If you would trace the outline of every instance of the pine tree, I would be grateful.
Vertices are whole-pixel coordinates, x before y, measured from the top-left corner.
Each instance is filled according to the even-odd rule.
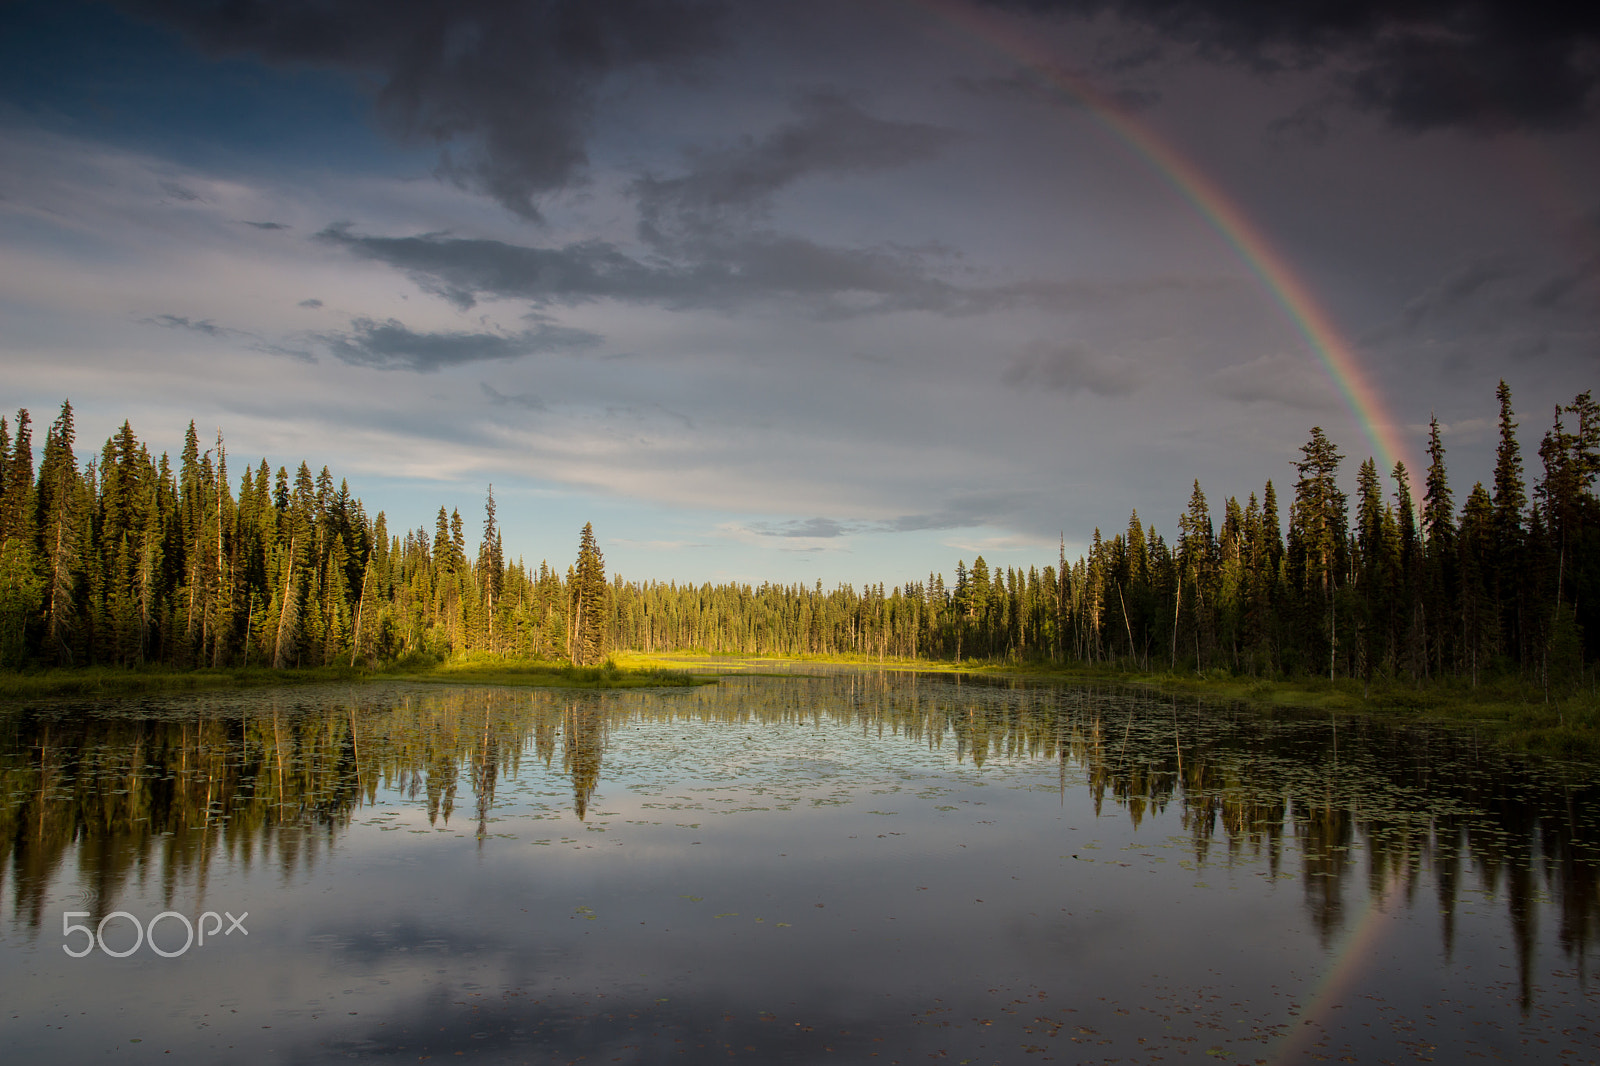
[[[302,461],[298,471],[293,495],[286,499],[278,536],[278,562],[274,590],[276,613],[272,662],[273,669],[281,669],[291,664],[291,656],[297,662],[304,632],[302,612],[308,560],[312,558],[313,525],[316,511],[316,494],[308,466]],[[285,484],[284,470],[279,468],[280,485]]]
[[[1415,678],[1420,677],[1425,667],[1421,620],[1421,598],[1423,583],[1423,559],[1409,474],[1403,462],[1397,460],[1391,475],[1395,483],[1395,510],[1397,521],[1397,564],[1399,572],[1398,606],[1395,639],[1405,666]]]
[[[504,566],[500,533],[496,521],[496,507],[491,483],[486,496],[483,539],[480,544],[478,563],[479,582],[484,598],[484,612],[487,624],[487,640],[490,652],[496,651],[497,635],[495,625],[496,610],[504,585]]]
[[[1428,454],[1430,462],[1426,478],[1422,522],[1425,539],[1424,551],[1423,632],[1425,659],[1434,670],[1442,673],[1451,646],[1449,620],[1454,615],[1456,555],[1452,492],[1449,488],[1439,421],[1434,416],[1430,422]]]
[[[1499,408],[1499,440],[1494,471],[1492,538],[1487,583],[1493,611],[1500,623],[1493,634],[1493,644],[1516,654],[1521,645],[1522,568],[1524,553],[1522,516],[1527,503],[1519,444],[1516,437],[1517,424],[1513,417],[1510,388],[1501,378],[1496,391]]]
[[[1387,655],[1390,607],[1394,593],[1395,560],[1391,553],[1392,514],[1387,511],[1375,462],[1370,456],[1359,468],[1356,541],[1359,563],[1357,574],[1361,615],[1358,622],[1363,679],[1369,680],[1373,670]]]
[[[35,522],[31,476],[32,458],[28,429],[29,413],[25,409],[18,412],[19,433],[14,451],[4,418],[0,420],[0,667],[13,668],[20,667],[26,654],[28,626],[38,610],[42,587],[34,536]]]
[[[1189,603],[1190,621],[1189,635],[1196,657],[1196,670],[1204,670],[1203,646],[1212,644],[1213,630],[1210,621],[1214,603],[1213,590],[1216,550],[1214,531],[1205,495],[1195,479],[1188,509],[1179,522],[1178,560],[1180,580],[1177,596],[1178,604]],[[1182,613],[1175,608],[1174,641],[1178,639],[1177,619]]]
[[[33,453],[31,439],[31,417],[26,408],[17,411],[16,431],[9,450],[0,445],[0,542],[13,538],[26,542],[34,539],[34,495]]]
[[[1492,659],[1498,629],[1493,593],[1497,546],[1496,516],[1494,503],[1482,483],[1478,482],[1474,486],[1463,509],[1458,529],[1457,548],[1457,569],[1460,585],[1458,600],[1460,612],[1460,644],[1464,668],[1468,671],[1475,687],[1480,672]]]
[[[586,523],[581,533],[578,557],[569,582],[569,606],[570,656],[576,665],[588,665],[600,661],[605,655],[606,611],[609,588],[605,578],[603,557],[596,543],[591,523]]]
[[[1299,473],[1294,502],[1291,506],[1289,564],[1293,588],[1299,599],[1303,646],[1315,653],[1322,644],[1325,648],[1330,677],[1334,676],[1338,644],[1337,594],[1347,552],[1347,500],[1338,488],[1336,474],[1342,458],[1320,427],[1313,427],[1311,438],[1302,448],[1303,460],[1293,463]]]

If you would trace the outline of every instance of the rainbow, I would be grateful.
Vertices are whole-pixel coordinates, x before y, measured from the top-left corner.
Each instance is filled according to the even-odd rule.
[[[1395,887],[1391,881],[1375,892],[1369,887],[1364,913],[1342,939],[1342,943],[1332,952],[1333,962],[1304,1005],[1298,1011],[1294,1022],[1279,1039],[1279,1044],[1267,1061],[1281,1063],[1300,1062],[1312,1045],[1314,1037],[1326,1034],[1330,1011],[1348,996],[1386,927],[1390,898]]]
[[[1352,348],[1286,260],[1237,205],[1199,167],[1135,115],[1095,88],[1086,78],[1058,67],[1043,46],[1008,23],[1005,17],[978,11],[960,0],[908,0],[1029,67],[1070,98],[1083,105],[1098,125],[1148,163],[1154,171],[1200,214],[1255,274],[1309,345],[1368,440],[1384,474],[1409,452],[1397,424],[1388,414],[1381,395],[1362,368]]]

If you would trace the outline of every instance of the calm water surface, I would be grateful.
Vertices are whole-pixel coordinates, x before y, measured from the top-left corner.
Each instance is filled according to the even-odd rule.
[[[310,1062],[464,1057],[497,1062],[1065,1062],[1594,1061],[1600,1057],[1600,789],[1594,769],[1520,762],[1479,746],[1471,731],[1396,730],[1368,720],[1265,720],[1242,712],[1084,689],[983,684],[946,677],[850,673],[816,677],[737,677],[703,689],[585,694],[418,685],[325,687],[0,710],[0,1042],[6,1061]],[[134,929],[165,911],[225,928],[186,948],[183,921],[165,917],[141,944]]]

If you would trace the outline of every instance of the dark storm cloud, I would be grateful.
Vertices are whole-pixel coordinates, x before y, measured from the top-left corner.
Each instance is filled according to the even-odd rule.
[[[761,211],[775,193],[807,175],[865,173],[893,169],[934,157],[955,136],[951,130],[923,123],[889,120],[870,115],[837,93],[823,91],[806,95],[794,105],[798,116],[759,139],[747,138],[729,147],[693,150],[687,153],[688,172],[674,177],[643,176],[633,184],[641,215],[641,230],[649,239],[661,239],[664,228],[700,229],[715,222],[722,213]]]
[[[349,364],[385,370],[436,371],[442,368],[478,362],[514,359],[540,352],[573,350],[594,345],[601,339],[592,333],[543,323],[517,334],[457,331],[437,332],[415,332],[393,318],[380,323],[368,318],[356,318],[349,332],[319,334],[315,337],[337,358]]]
[[[537,197],[577,180],[586,162],[586,131],[598,85],[611,74],[676,66],[707,52],[715,42],[718,5],[690,0],[556,0],[532,4],[515,0],[465,0],[448,5],[421,0],[123,0],[121,5],[146,18],[178,28],[211,54],[245,54],[276,64],[311,66],[343,71],[377,81],[376,111],[381,124],[404,141],[438,144],[444,151],[441,168],[458,179],[468,181],[524,217],[537,217]]]
[[[1084,18],[1109,13],[1187,45],[1216,60],[1246,62],[1261,70],[1336,64],[1351,103],[1382,114],[1395,126],[1413,131],[1457,125],[1557,126],[1571,123],[1590,112],[1600,77],[1600,6],[1544,0],[1351,0],[1339,3],[1295,4],[1272,0],[985,0],[995,6]]]
[[[1004,372],[1004,378],[1009,384],[1026,389],[1062,390],[1071,393],[1085,391],[1104,397],[1118,397],[1130,395],[1143,384],[1142,375],[1132,366],[1122,362],[1096,358],[1081,345],[1073,344],[1050,346],[1035,345],[1011,362]]]

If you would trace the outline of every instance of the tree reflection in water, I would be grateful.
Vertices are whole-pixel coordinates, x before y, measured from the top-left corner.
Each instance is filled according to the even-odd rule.
[[[696,727],[847,724],[863,743],[914,742],[975,768],[990,760],[1057,760],[1059,788],[1086,787],[1097,815],[1110,801],[1134,826],[1175,806],[1196,866],[1252,860],[1281,877],[1287,852],[1297,853],[1307,915],[1326,946],[1349,924],[1357,851],[1367,856],[1361,898],[1412,897],[1430,880],[1438,901],[1442,952],[1455,949],[1459,894],[1468,888],[1501,901],[1512,930],[1524,1009],[1530,1002],[1535,931],[1541,910],[1554,910],[1560,947],[1581,971],[1595,941],[1600,902],[1596,775],[1582,768],[1526,762],[1483,747],[1470,731],[1392,727],[1376,719],[1271,720],[1239,709],[1147,699],[1124,692],[863,672],[783,679],[741,678],[691,690],[570,694],[543,690],[426,687],[312,688],[166,700],[40,705],[0,715],[0,877],[10,878],[15,923],[35,930],[54,917],[44,903],[55,880],[71,877],[94,920],[113,911],[131,878],[153,870],[169,902],[184,884],[203,890],[214,865],[276,864],[286,874],[313,868],[337,847],[357,811],[394,794],[421,802],[430,824],[450,824],[462,780],[472,794],[479,847],[490,835],[499,781],[522,776],[525,756],[552,768],[558,750],[577,818],[586,819],[602,787],[604,757],[618,729],[641,721]]]

